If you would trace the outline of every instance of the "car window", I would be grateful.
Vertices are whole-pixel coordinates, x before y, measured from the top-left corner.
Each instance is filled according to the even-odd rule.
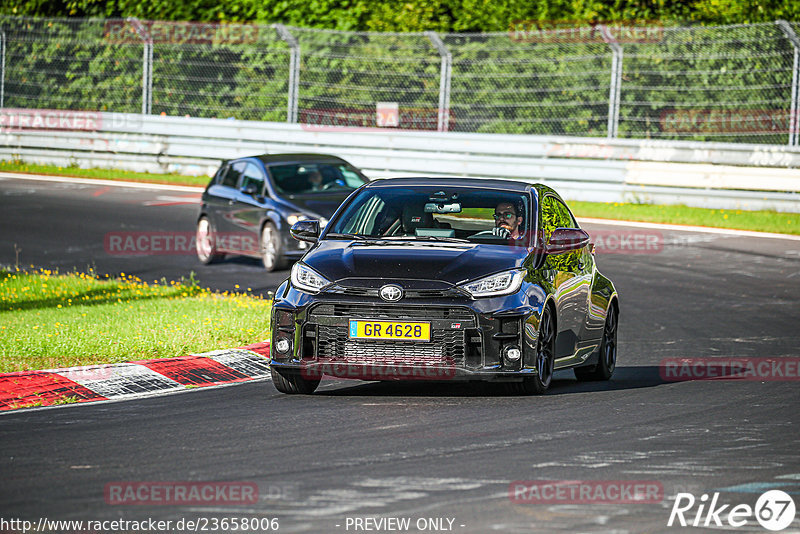
[[[275,165],[268,167],[277,192],[285,194],[306,194],[320,192],[351,191],[366,183],[366,180],[351,167],[345,164],[310,163]]]
[[[382,198],[378,196],[372,196],[362,203],[355,205],[348,219],[343,226],[343,233],[351,233],[363,235],[377,235],[376,230],[379,221],[383,221],[391,216],[386,204]]]
[[[364,189],[329,225],[329,234],[352,234],[389,239],[406,240],[454,239],[476,243],[521,246],[528,246],[531,234],[529,230],[530,194],[466,187],[436,187],[416,186],[407,188],[384,188]]]
[[[338,167],[338,168],[348,187],[355,189],[359,187],[365,183],[364,178],[353,169],[344,165],[338,166]]]
[[[222,185],[229,187],[235,188],[237,186],[240,177],[246,165],[246,162],[238,162],[233,164],[229,167],[222,180]]]
[[[244,190],[251,185],[255,185],[259,194],[263,193],[264,179],[264,174],[254,163],[248,163],[243,173],[240,186],[240,190]]]
[[[213,182],[215,184],[222,184],[224,180],[226,174],[229,169],[229,165],[224,163],[217,171],[214,177]]]
[[[578,226],[565,204],[551,195],[546,195],[541,202],[541,228],[545,242],[556,228],[576,228]]]

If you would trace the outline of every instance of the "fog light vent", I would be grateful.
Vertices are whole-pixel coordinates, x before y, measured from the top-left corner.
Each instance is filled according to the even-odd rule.
[[[519,361],[522,355],[521,350],[518,346],[514,345],[509,345],[504,348],[503,353],[504,358],[507,362],[511,363],[515,363]]]
[[[280,354],[285,354],[289,352],[290,348],[290,344],[289,340],[285,338],[281,338],[276,342],[275,347],[276,351]]]

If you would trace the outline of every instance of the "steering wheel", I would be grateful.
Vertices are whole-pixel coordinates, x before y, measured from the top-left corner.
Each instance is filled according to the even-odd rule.
[[[326,190],[331,188],[335,186],[344,186],[346,185],[342,180],[338,179],[331,182],[329,182],[322,187],[322,190]]]

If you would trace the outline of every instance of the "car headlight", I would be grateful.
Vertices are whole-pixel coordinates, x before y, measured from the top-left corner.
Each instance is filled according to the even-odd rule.
[[[295,224],[295,223],[299,221],[308,219],[308,216],[304,214],[300,213],[291,213],[287,218],[287,220],[290,226]]]
[[[525,274],[525,270],[512,270],[493,275],[460,285],[459,287],[469,293],[473,298],[498,296],[510,294],[518,291],[524,278]]]
[[[294,286],[299,289],[311,293],[318,293],[320,289],[331,282],[305,264],[298,262],[293,265],[291,272],[291,281]]]

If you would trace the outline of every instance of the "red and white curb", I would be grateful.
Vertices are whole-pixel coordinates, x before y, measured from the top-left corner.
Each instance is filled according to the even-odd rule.
[[[172,393],[194,387],[208,387],[269,378],[269,341],[234,349],[229,349],[182,357],[136,361],[118,364],[107,364],[38,371],[28,371],[0,374],[0,411],[34,407],[109,400],[116,400]]]

